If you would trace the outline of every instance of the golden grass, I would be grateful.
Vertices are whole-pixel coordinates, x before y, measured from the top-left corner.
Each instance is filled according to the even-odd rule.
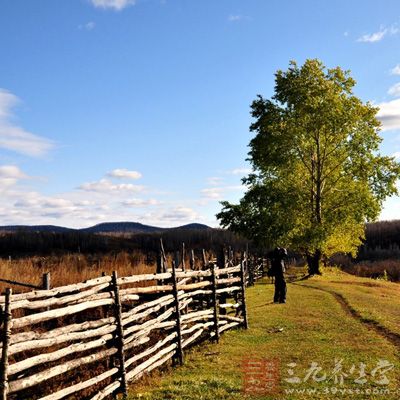
[[[39,257],[29,257],[10,261],[4,259],[0,260],[0,278],[26,283],[38,286],[42,286],[42,278],[44,273],[50,272],[51,276],[51,287],[55,287],[84,281],[93,278],[101,276],[103,272],[108,275],[117,270],[119,276],[125,276],[155,272],[155,260],[147,260],[143,254],[137,253],[131,254],[124,252],[113,255],[86,256],[79,254],[72,254],[61,256]],[[0,282],[0,291],[3,292],[6,287],[12,287],[14,292],[28,291],[32,289],[6,283]]]
[[[394,333],[400,334],[400,316],[398,299],[400,298],[400,284],[381,280],[360,277],[346,273],[334,268],[324,268],[322,276],[314,277],[310,280],[299,282],[336,293],[342,296],[351,306],[355,310],[359,313],[361,317],[367,321],[372,321]]]

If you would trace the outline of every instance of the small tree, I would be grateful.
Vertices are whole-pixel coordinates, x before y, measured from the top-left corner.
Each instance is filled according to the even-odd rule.
[[[365,222],[375,220],[378,216],[385,198],[396,193],[396,181],[400,175],[400,165],[391,157],[379,155],[379,145],[382,139],[379,135],[380,123],[376,117],[378,109],[369,103],[364,103],[351,92],[355,82],[348,72],[340,68],[328,69],[318,60],[307,60],[302,67],[291,61],[288,71],[277,71],[275,82],[275,94],[270,101],[259,95],[251,106],[251,115],[256,119],[249,129],[256,134],[250,143],[249,159],[254,172],[242,180],[248,189],[238,205],[222,202],[223,209],[217,216],[223,226],[248,237],[265,246],[285,245],[303,253],[307,258],[310,274],[318,274],[321,259],[339,251],[355,254],[364,237]]]

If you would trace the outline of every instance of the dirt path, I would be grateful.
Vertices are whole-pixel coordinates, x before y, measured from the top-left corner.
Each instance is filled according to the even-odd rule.
[[[354,309],[344,297],[344,296],[332,290],[322,288],[309,285],[302,283],[293,283],[294,285],[307,287],[308,288],[322,291],[331,294],[342,307],[346,314],[354,318],[364,325],[368,326],[368,328],[374,330],[378,334],[383,337],[395,346],[396,346],[400,355],[400,335],[391,331],[387,328],[379,324],[375,321],[364,318],[360,315],[358,311]]]

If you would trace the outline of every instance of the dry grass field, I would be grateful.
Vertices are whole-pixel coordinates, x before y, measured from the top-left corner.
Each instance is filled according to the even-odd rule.
[[[155,271],[155,265],[156,261],[151,259],[147,260],[145,256],[139,253],[129,254],[124,251],[115,255],[87,256],[79,254],[73,254],[61,256],[39,257],[29,257],[10,261],[5,259],[0,259],[0,278],[17,281],[34,285],[40,286],[42,281],[42,277],[44,273],[50,272],[51,276],[51,286],[54,287],[80,282],[93,278],[101,276],[103,272],[109,275],[115,270],[121,276],[127,276],[135,274],[150,273]],[[14,292],[19,292],[31,290],[31,289],[0,282],[0,292],[3,292],[6,287],[12,286]]]

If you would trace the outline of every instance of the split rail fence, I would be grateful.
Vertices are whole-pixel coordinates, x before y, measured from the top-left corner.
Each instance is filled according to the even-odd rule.
[[[127,385],[152,370],[172,359],[174,364],[182,364],[184,360],[184,351],[187,347],[209,339],[218,341],[221,333],[231,328],[248,326],[245,291],[246,282],[253,280],[245,257],[238,265],[218,259],[218,263],[204,262],[201,270],[178,269],[172,261],[172,268],[166,269],[166,260],[161,259],[157,273],[119,277],[115,271],[111,276],[104,276],[81,283],[44,290],[15,294],[9,288],[0,299],[2,310],[0,384],[0,400],[23,399],[57,400],[67,398],[99,400],[120,394],[125,398],[127,394]]]

